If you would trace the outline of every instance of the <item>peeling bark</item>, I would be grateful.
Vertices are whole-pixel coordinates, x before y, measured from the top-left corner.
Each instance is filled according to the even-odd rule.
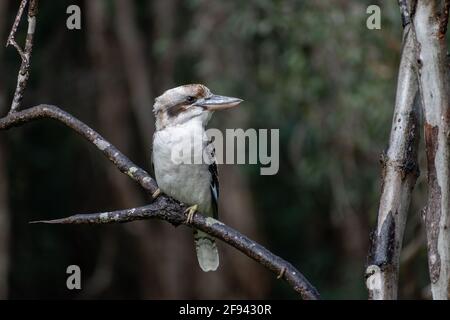
[[[449,83],[447,61],[447,48],[445,36],[448,20],[449,0],[426,0],[418,1],[414,21],[417,41],[419,68],[419,81],[425,121],[424,127],[425,135],[428,170],[428,202],[425,214],[425,222],[427,233],[428,259],[432,293],[433,299],[448,299],[450,274],[450,232],[449,228],[450,222],[450,159],[449,138],[450,134]]]
[[[369,298],[378,300],[397,299],[400,254],[412,191],[415,185],[419,172],[417,157],[418,142],[420,137],[419,130],[420,108],[419,110],[417,77],[415,70],[415,50],[413,33],[409,19],[409,12],[401,6],[403,22],[405,26],[403,34],[403,45],[397,85],[397,92],[389,145],[387,152],[381,156],[382,168],[382,191],[378,216],[377,227],[372,236],[371,250],[366,271],[366,285],[369,291]],[[400,1],[401,4],[406,5],[406,1]]]

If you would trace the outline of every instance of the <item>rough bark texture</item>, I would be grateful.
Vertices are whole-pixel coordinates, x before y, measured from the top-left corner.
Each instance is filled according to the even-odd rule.
[[[396,101],[389,145],[386,153],[381,156],[382,170],[382,190],[378,215],[377,227],[372,236],[371,252],[369,258],[369,264],[366,270],[367,284],[370,299],[383,300],[397,298],[399,265],[400,254],[405,226],[412,192],[419,173],[417,158],[417,152],[419,137],[419,123],[420,113],[418,99],[418,85],[415,70],[415,50],[413,34],[410,24],[405,23],[408,19],[404,18],[403,46],[398,78]]]
[[[450,268],[450,194],[450,162],[449,137],[450,133],[449,84],[447,58],[447,48],[445,36],[448,19],[449,1],[429,0],[418,1],[414,21],[417,40],[419,73],[419,81],[425,121],[424,125],[428,168],[428,202],[425,217],[425,222],[427,231],[428,259],[432,294],[434,299],[447,299],[449,292]]]

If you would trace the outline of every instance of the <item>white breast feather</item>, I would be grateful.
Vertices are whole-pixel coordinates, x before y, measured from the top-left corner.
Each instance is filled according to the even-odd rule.
[[[210,183],[211,183],[211,177],[208,168],[208,164],[178,164],[173,162],[171,157],[173,148],[179,150],[190,141],[197,143],[196,147],[192,143],[188,146],[197,153],[194,157],[201,157],[206,144],[207,138],[201,122],[194,119],[182,125],[167,127],[155,133],[153,145],[153,158],[156,180],[161,190],[168,195],[188,205],[198,204],[200,213],[212,215]],[[194,132],[198,135],[193,139],[187,139],[185,138],[193,136]]]

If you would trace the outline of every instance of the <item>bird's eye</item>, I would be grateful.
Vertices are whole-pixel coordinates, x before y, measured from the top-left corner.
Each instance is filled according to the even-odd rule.
[[[194,103],[196,100],[196,98],[192,96],[188,96],[186,100],[187,100],[188,103]]]

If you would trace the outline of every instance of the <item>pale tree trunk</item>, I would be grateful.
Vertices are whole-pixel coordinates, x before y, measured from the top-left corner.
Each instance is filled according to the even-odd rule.
[[[4,137],[0,137],[0,300],[8,298],[8,281],[9,267],[10,221],[8,187],[9,182],[6,161],[7,149],[5,144]],[[0,38],[3,42],[7,23],[5,18],[7,9],[8,1],[0,1]],[[6,103],[6,97],[3,79],[4,79],[3,74],[0,74],[0,116],[3,116],[7,112]],[[0,70],[3,70],[3,58],[4,46],[2,42],[0,45]]]
[[[450,130],[449,85],[447,56],[446,33],[450,3],[450,0],[422,0],[417,3],[416,13],[414,19],[414,25],[416,30],[418,54],[417,58],[419,70],[419,81],[425,121],[424,125],[428,170],[428,201],[425,213],[425,221],[427,236],[429,271],[431,282],[431,288],[433,299],[448,299],[450,275],[450,181],[450,155],[449,144]]]
[[[419,173],[417,158],[417,150],[419,138],[419,128],[420,110],[418,100],[418,85],[415,70],[415,54],[414,34],[410,23],[404,27],[403,38],[403,44],[397,86],[397,90],[394,113],[390,137],[389,146],[386,153],[382,155],[382,189],[376,230],[372,236],[371,252],[369,258],[369,264],[366,270],[366,282],[370,299],[397,299],[398,285],[399,262],[404,232],[412,191]]]
[[[450,274],[450,232],[449,227],[450,193],[450,159],[449,140],[450,134],[449,85],[447,57],[446,34],[450,4],[450,0],[426,0],[412,1],[414,8],[410,8],[408,0],[399,0],[404,28],[404,43],[400,68],[396,105],[389,149],[386,156],[383,171],[383,189],[380,205],[377,230],[374,236],[370,264],[366,271],[369,294],[372,299],[395,299],[397,296],[399,257],[406,218],[412,189],[415,183],[418,171],[417,167],[418,117],[417,104],[422,105],[424,118],[425,140],[428,168],[428,201],[424,216],[427,233],[429,269],[433,299],[448,299]],[[418,90],[418,99],[414,99]]]

